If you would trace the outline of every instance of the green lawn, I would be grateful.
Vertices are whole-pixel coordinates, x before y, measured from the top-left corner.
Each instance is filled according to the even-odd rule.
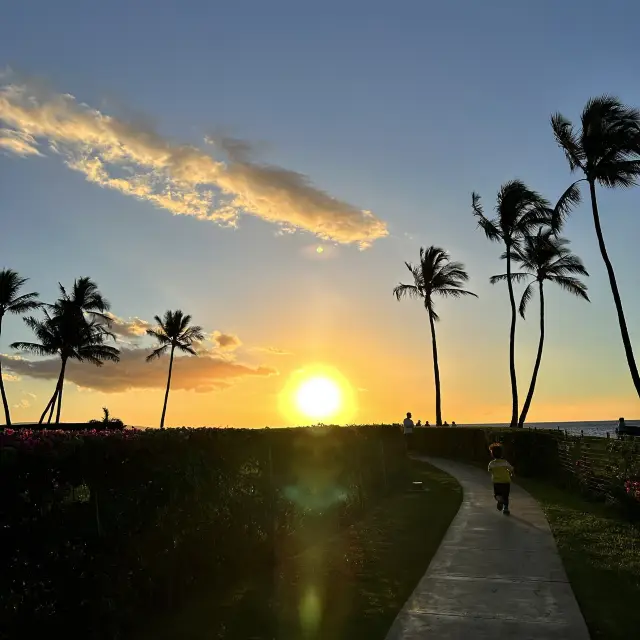
[[[247,584],[235,585],[226,593],[202,597],[179,612],[162,618],[137,638],[172,639],[178,637],[184,639],[271,640],[277,638],[332,640],[351,638],[383,639],[396,615],[424,573],[462,500],[461,488],[453,478],[425,463],[412,461],[414,480],[422,480],[428,491],[420,493],[402,493],[389,497],[357,523],[321,544],[308,548],[299,555],[282,559],[274,574],[256,574]]]
[[[571,584],[588,626],[593,639],[624,640],[640,637],[640,528],[623,520],[613,508],[587,501],[578,495],[533,480],[518,480],[542,505],[550,523]]]

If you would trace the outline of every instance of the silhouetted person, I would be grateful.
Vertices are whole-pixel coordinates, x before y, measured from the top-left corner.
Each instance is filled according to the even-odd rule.
[[[427,421],[429,420],[425,421],[425,425],[423,426],[428,427],[430,426],[430,425],[429,421]]]
[[[414,423],[412,419],[412,415],[411,412],[407,412],[406,417],[403,422],[405,441],[407,446],[407,450],[412,451],[413,439]]]
[[[420,427],[422,426],[421,421],[422,420],[418,420],[418,421],[415,426],[416,426],[416,428]]]
[[[492,459],[488,466],[488,470],[492,477],[494,485],[494,496],[497,502],[497,509],[505,515],[509,515],[509,501],[511,481],[514,471],[513,467],[508,461],[503,458],[503,453],[502,446],[498,443],[494,443],[489,447]]]
[[[455,421],[452,421],[451,426],[453,427],[457,426]]]
[[[449,425],[446,420],[443,425],[444,426],[449,426]]]

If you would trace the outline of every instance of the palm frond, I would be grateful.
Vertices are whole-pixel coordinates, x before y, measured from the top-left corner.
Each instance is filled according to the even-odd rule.
[[[566,291],[584,299],[590,302],[587,292],[587,286],[582,282],[579,279],[567,276],[559,276],[553,278],[552,281],[557,284]]]
[[[578,205],[581,201],[581,194],[578,185],[581,180],[575,182],[567,188],[558,201],[553,209],[551,216],[551,227],[554,233],[559,233],[564,223],[574,207]]]
[[[24,351],[31,353],[38,356],[50,356],[55,353],[50,350],[45,346],[41,344],[21,341],[13,342],[10,346],[12,349]]]
[[[191,344],[183,343],[178,343],[177,345],[176,343],[176,348],[183,352],[196,356],[198,355],[196,351],[189,345]]]
[[[415,299],[424,297],[423,293],[414,285],[400,284],[393,289],[393,294],[399,301],[404,297],[414,298]]]
[[[525,289],[522,296],[519,306],[519,313],[524,320],[525,317],[526,308],[531,298],[533,293],[533,289],[535,281],[529,283]]]
[[[480,195],[473,191],[472,196],[472,208],[473,214],[477,221],[479,227],[484,231],[487,238],[491,241],[498,241],[502,239],[502,233],[498,226],[492,221],[485,217],[482,206],[480,202]]]
[[[555,139],[564,152],[572,172],[579,168],[584,169],[585,155],[578,139],[578,136],[574,130],[571,122],[559,113],[556,113],[551,116],[551,124]]]
[[[438,295],[445,297],[459,298],[460,297],[468,296],[479,297],[475,293],[465,290],[457,288],[449,288],[445,289],[439,289],[437,292]]]
[[[164,355],[168,349],[168,345],[164,345],[155,349],[151,354],[146,357],[146,361],[149,362],[155,359],[157,359]]]
[[[514,282],[520,282],[524,280],[528,277],[530,277],[530,274],[518,272],[512,272],[511,275],[511,280]],[[490,277],[489,281],[492,285],[502,281],[507,281],[508,277],[507,273],[495,275]]]

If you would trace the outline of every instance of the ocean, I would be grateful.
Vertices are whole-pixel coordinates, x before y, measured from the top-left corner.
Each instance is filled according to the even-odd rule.
[[[584,431],[584,436],[595,437],[606,437],[608,432],[611,437],[615,437],[615,431],[618,421],[613,419],[612,421],[550,422],[534,422],[525,424],[525,428],[540,429],[555,429],[559,428],[573,435],[580,435]],[[492,427],[498,428],[510,426],[506,423],[492,423],[490,424],[459,425],[457,426]],[[640,419],[634,420],[625,418],[626,423],[632,425],[640,425]]]

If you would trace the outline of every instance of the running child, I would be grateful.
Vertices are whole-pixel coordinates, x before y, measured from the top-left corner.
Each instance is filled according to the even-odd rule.
[[[505,515],[510,515],[509,505],[509,501],[511,482],[514,472],[514,468],[508,461],[503,458],[503,451],[501,443],[494,443],[489,448],[491,453],[492,459],[488,466],[488,470],[492,477],[494,485],[494,496],[497,502],[497,509]]]

